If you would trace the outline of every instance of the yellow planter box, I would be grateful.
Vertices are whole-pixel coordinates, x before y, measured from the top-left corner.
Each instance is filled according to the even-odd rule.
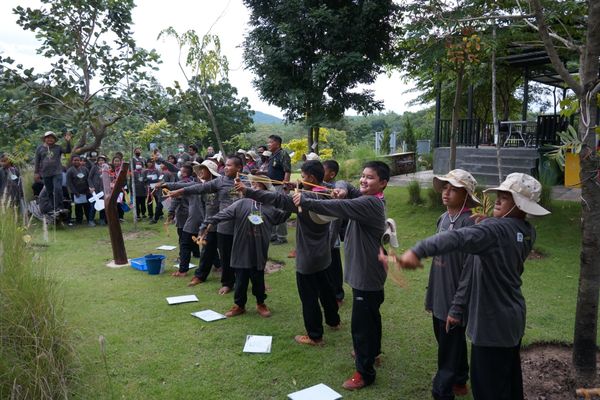
[[[579,154],[568,152],[565,158],[565,181],[564,183],[565,187],[581,187],[580,182],[580,161]]]

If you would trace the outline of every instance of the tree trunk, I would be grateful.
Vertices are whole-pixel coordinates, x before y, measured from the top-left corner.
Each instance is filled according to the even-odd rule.
[[[492,53],[492,114],[494,134],[494,138],[497,138],[496,149],[496,153],[498,173],[498,181],[499,185],[503,180],[502,171],[501,146],[502,144],[499,133],[499,128],[497,115],[496,94],[497,89],[496,84],[497,73],[496,56],[495,48]],[[494,22],[492,34],[494,43],[496,40],[496,33],[497,33],[495,20]]]
[[[128,263],[128,261],[122,232],[117,210],[118,205],[117,200],[126,181],[129,168],[129,163],[123,162],[118,176],[111,194],[105,202],[105,211],[107,219],[112,250],[113,251],[114,263],[117,265],[124,265]]]
[[[450,149],[449,170],[452,170],[456,168],[456,140],[458,132],[459,121],[460,107],[460,98],[462,94],[462,90],[464,73],[464,64],[462,64],[457,72],[456,88],[454,100],[453,104],[451,128],[450,141]]]
[[[309,125],[308,124],[307,133],[307,151],[310,152],[313,142],[313,127]]]
[[[207,112],[211,123],[212,128],[216,138],[219,149],[224,157],[226,155],[222,142],[218,126],[216,119],[212,110],[209,105],[209,107],[206,107]]]
[[[582,240],[580,256],[580,271],[576,310],[573,346],[573,361],[576,372],[576,380],[579,386],[593,386],[596,376],[597,331],[600,278],[600,196],[596,150],[596,136],[592,127],[588,128],[581,120],[578,129],[579,137],[586,138],[585,146],[580,154],[580,162],[581,166],[580,177],[582,184]],[[589,124],[596,120],[597,107],[595,101],[588,104],[586,98],[580,98],[582,114],[587,110]]]
[[[309,150],[309,152],[314,152],[318,154],[319,152],[319,140],[320,124],[319,126],[318,124],[313,127],[314,133],[314,140],[313,145]]]

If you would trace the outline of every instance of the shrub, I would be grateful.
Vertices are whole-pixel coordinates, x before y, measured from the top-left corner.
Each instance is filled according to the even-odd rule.
[[[62,314],[63,306],[56,283],[49,278],[47,273],[38,263],[33,261],[31,248],[25,243],[31,239],[18,224],[18,217],[14,208],[8,208],[0,203],[0,399],[65,399],[70,397],[69,386],[74,379],[76,362],[74,350],[72,345],[73,335]]]
[[[409,183],[408,187],[408,191],[409,197],[408,203],[412,205],[420,205],[424,202],[421,196],[421,188],[419,182],[415,180],[414,180]]]
[[[541,181],[542,189],[540,195],[540,197],[539,204],[546,209],[551,211],[552,207],[552,185],[547,183],[543,178]]]
[[[441,193],[436,192],[433,188],[428,188],[427,191],[428,204],[429,208],[434,209],[441,209],[445,207],[443,205]]]
[[[352,148],[350,152],[349,158],[345,160],[341,159],[337,159],[340,165],[340,169],[339,178],[348,181],[356,179],[361,175],[364,163],[368,161],[376,159],[377,157],[373,148],[368,145],[360,145]]]

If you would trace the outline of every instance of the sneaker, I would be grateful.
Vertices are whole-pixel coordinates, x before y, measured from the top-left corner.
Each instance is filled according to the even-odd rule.
[[[360,373],[356,371],[351,378],[350,378],[344,382],[342,386],[346,389],[349,390],[357,390],[361,389],[366,386],[366,384],[363,379],[361,374]]]
[[[256,309],[260,316],[264,318],[267,318],[271,316],[272,314],[268,307],[263,303],[261,304],[257,304]]]
[[[280,245],[288,243],[287,239],[278,239],[271,243],[274,245]]]
[[[298,335],[294,338],[296,342],[300,344],[304,344],[314,346],[323,346],[324,342],[322,338],[317,340],[315,340],[311,338],[307,335]]]
[[[125,219],[121,218],[119,218],[119,222],[123,223],[124,221],[125,223]]]
[[[232,317],[240,315],[246,312],[245,308],[243,308],[237,305],[234,305],[229,311],[225,313],[225,316],[229,318]]]
[[[382,355],[380,352],[380,354],[376,356],[375,361],[375,363],[374,363],[376,367],[380,367],[382,363]],[[356,355],[354,350],[352,350],[351,353],[352,358],[355,359],[356,359]]]
[[[89,221],[88,224],[88,226],[93,227],[97,226],[96,225],[94,221]]]
[[[99,225],[104,226],[106,225],[106,221],[102,220],[100,220],[99,223]]]
[[[75,225],[74,224],[73,222],[68,222],[68,224],[67,225],[71,227]]]
[[[287,258],[296,258],[296,249],[292,249],[287,256]]]
[[[187,286],[190,287],[192,287],[204,282],[204,281],[197,277],[195,275],[190,282],[189,282]]]
[[[468,395],[469,391],[468,385],[466,384],[453,384],[453,385],[452,389],[455,396],[464,396]]]
[[[157,222],[157,221],[153,219],[149,221],[149,224],[156,224]]]

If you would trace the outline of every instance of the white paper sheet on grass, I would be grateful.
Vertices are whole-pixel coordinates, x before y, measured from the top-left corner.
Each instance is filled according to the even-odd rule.
[[[252,353],[271,353],[272,336],[247,335],[245,344],[243,352]]]
[[[169,305],[179,304],[183,303],[196,302],[198,301],[198,298],[194,295],[185,295],[181,296],[167,297],[166,299]]]
[[[207,322],[210,322],[222,319],[226,319],[226,316],[216,312],[212,310],[203,310],[193,313],[191,313],[191,315],[203,320]]]
[[[197,267],[197,265],[190,263],[189,264],[189,269],[192,269]],[[179,264],[176,264],[172,266],[175,267],[173,268],[179,269]]]
[[[342,398],[342,395],[330,388],[326,385],[322,383],[293,393],[288,394],[288,399],[293,400],[337,400]]]
[[[162,245],[158,247],[155,249],[160,250],[165,250],[169,251],[174,250],[177,246],[166,245]]]

